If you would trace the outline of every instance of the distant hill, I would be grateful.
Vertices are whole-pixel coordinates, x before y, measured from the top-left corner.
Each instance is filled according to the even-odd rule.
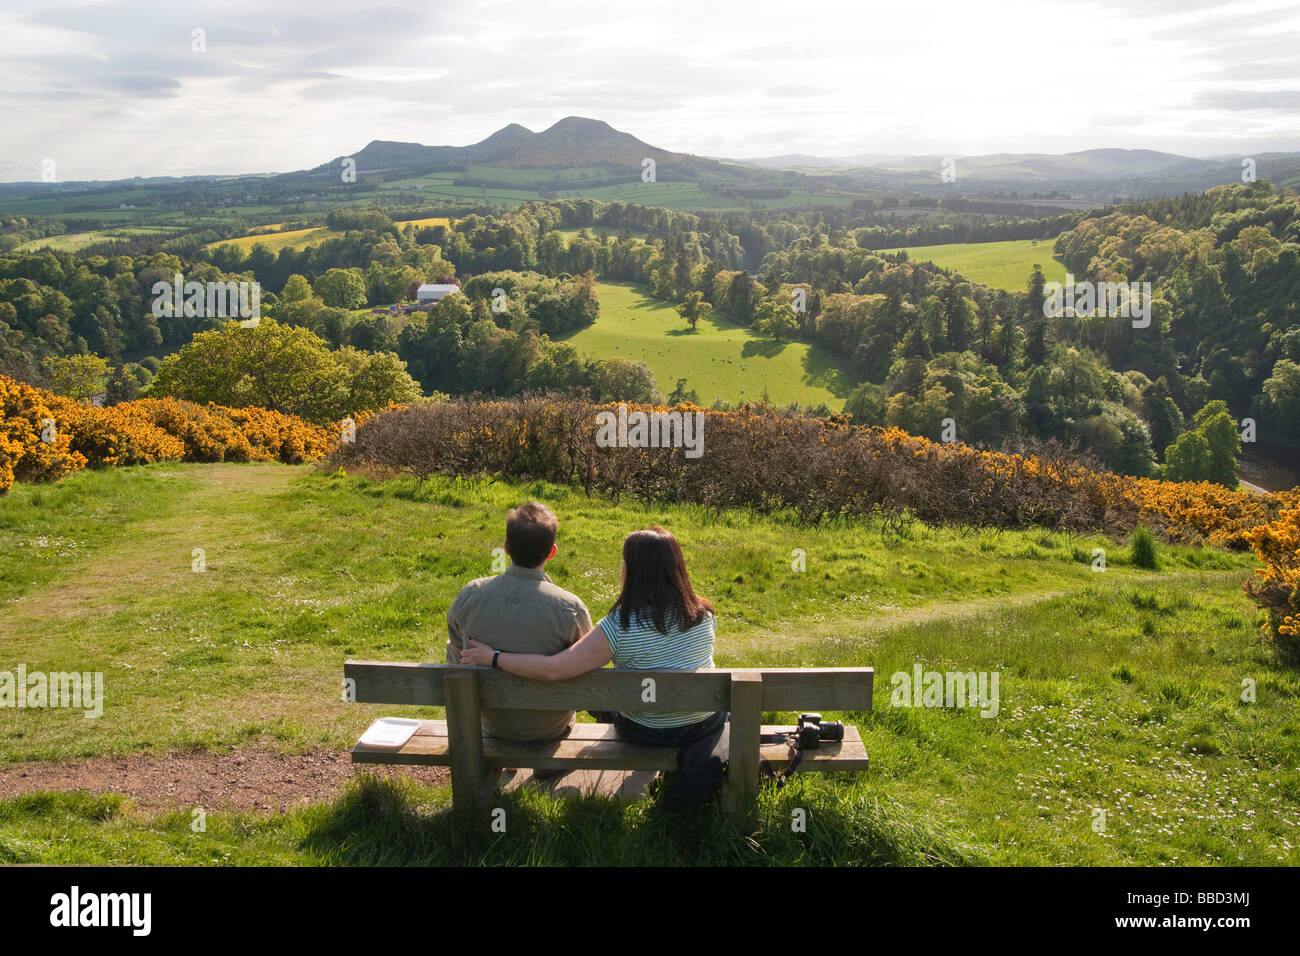
[[[943,183],[939,174],[949,156],[868,154],[843,157],[820,157],[805,153],[739,160],[711,158],[661,149],[597,119],[569,116],[538,133],[519,124],[509,124],[479,142],[464,147],[375,140],[351,155],[359,174],[378,175],[381,180],[410,179],[452,171],[463,186],[528,184],[528,188],[553,190],[549,195],[570,194],[575,187],[590,191],[639,181],[644,159],[654,159],[658,182],[697,182],[710,196],[783,202],[791,187],[838,190],[850,195],[889,190],[976,196],[1032,193],[1041,196],[1075,197],[1102,202],[1170,195],[1240,180],[1240,157],[1193,158],[1155,150],[1103,148],[1061,154],[1019,153],[955,156],[956,183]],[[1300,154],[1268,154],[1257,174],[1286,185],[1300,177]],[[285,178],[334,179],[345,157],[340,156],[307,172],[285,174]]]
[[[1042,181],[1066,178],[1120,179],[1153,174],[1180,164],[1202,162],[1178,155],[1142,149],[1095,149],[1059,155],[1035,153],[1027,154],[993,154],[977,156],[954,156],[959,176],[992,180]],[[873,168],[906,171],[935,170],[949,157],[935,155],[908,157],[896,162],[875,164]]]
[[[899,172],[929,172],[938,168],[948,158],[954,158],[967,175],[993,179],[1034,177],[1039,178],[1086,175],[1114,178],[1151,174],[1183,164],[1214,166],[1223,164],[1224,159],[1199,160],[1173,154],[1141,149],[1095,149],[1059,155],[1035,153],[1021,154],[1004,153],[971,156],[934,154],[903,156],[865,155],[853,157],[821,157],[799,154],[741,160],[743,164],[777,169],[858,167]]]
[[[954,159],[957,178],[954,191],[1053,189],[1101,199],[1150,197],[1203,189],[1240,180],[1243,156],[1196,158],[1146,149],[1099,148],[1062,154],[1006,153],[979,155],[940,155],[829,157],[794,154],[736,161],[752,168],[809,172],[835,176],[847,182],[877,187],[938,188],[938,173],[947,159]],[[1268,178],[1278,185],[1294,185],[1300,181],[1300,153],[1268,153],[1255,156],[1257,178]]]
[[[897,161],[903,157],[892,154],[867,154],[845,157],[821,157],[804,154],[786,154],[778,156],[744,159],[719,160],[744,165],[775,169],[823,169],[883,165]]]
[[[510,168],[557,168],[591,166],[618,167],[640,171],[644,159],[651,158],[657,163],[671,162],[701,169],[722,166],[715,161],[657,148],[602,121],[573,116],[564,118],[542,132],[534,132],[518,124],[510,124],[480,142],[467,146],[429,146],[413,143],[373,141],[350,157],[356,160],[358,172],[426,168],[451,168],[476,165]],[[311,171],[333,173],[345,157],[337,157]]]
[[[103,240],[102,229],[138,224],[168,232],[189,226],[183,211],[207,204],[218,217],[244,216],[256,225],[293,219],[337,205],[380,200],[424,210],[471,204],[501,209],[549,199],[587,198],[705,213],[826,209],[873,212],[899,221],[922,216],[943,206],[953,215],[970,217],[1009,216],[1039,217],[1111,203],[1175,195],[1242,181],[1242,156],[1195,158],[1146,149],[1091,149],[1064,154],[1020,153],[954,156],[956,181],[943,181],[944,156],[866,153],[824,157],[805,152],[746,159],[722,159],[663,149],[597,119],[570,116],[539,132],[514,122],[469,145],[436,145],[380,139],[310,169],[258,175],[136,178],[110,182],[0,183],[0,211],[23,216],[35,211],[66,223],[68,234]],[[1300,187],[1300,153],[1267,153],[1254,156],[1256,177],[1282,187]],[[654,181],[641,179],[646,158],[656,161]],[[357,178],[340,177],[344,160],[354,161]]]

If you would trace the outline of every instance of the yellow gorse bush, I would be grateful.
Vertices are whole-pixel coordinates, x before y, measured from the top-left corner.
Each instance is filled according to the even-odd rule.
[[[1255,580],[1245,584],[1244,588],[1268,614],[1263,629],[1283,654],[1294,659],[1300,659],[1300,502],[1295,501],[1293,492],[1292,503],[1275,520],[1251,530],[1247,535],[1250,544],[1263,566],[1255,571]]]
[[[234,409],[211,404],[203,405],[176,399],[143,399],[102,408],[71,400],[0,375],[0,493],[6,492],[14,481],[55,481],[82,468],[142,464],[160,461],[282,461],[291,464],[325,458],[338,439],[342,428],[326,429],[293,416],[258,408]]]

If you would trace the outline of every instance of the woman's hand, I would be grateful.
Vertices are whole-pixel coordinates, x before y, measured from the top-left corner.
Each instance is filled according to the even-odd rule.
[[[466,645],[460,652],[460,663],[469,665],[482,666],[491,666],[494,653],[494,648],[469,638]]]
[[[602,667],[610,661],[611,655],[607,639],[602,627],[594,626],[587,634],[561,653],[549,656],[540,654],[510,653],[501,656],[497,664],[501,670],[517,676],[544,681],[565,680]],[[460,663],[479,666],[491,666],[495,650],[487,645],[469,638],[460,653]]]

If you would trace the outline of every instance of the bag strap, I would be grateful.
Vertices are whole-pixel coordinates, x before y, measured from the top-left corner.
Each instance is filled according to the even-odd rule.
[[[796,733],[776,733],[772,734],[760,735],[760,743],[785,743],[790,750],[790,759],[785,769],[778,774],[773,769],[769,761],[760,754],[760,769],[766,777],[776,782],[778,789],[784,786],[785,781],[796,771],[802,759],[803,753],[797,743],[798,737]]]

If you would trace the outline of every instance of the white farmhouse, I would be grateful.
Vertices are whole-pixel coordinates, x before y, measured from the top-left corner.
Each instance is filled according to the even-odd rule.
[[[416,298],[418,307],[429,307],[441,300],[446,295],[460,292],[459,286],[452,284],[426,284],[418,286]]]

